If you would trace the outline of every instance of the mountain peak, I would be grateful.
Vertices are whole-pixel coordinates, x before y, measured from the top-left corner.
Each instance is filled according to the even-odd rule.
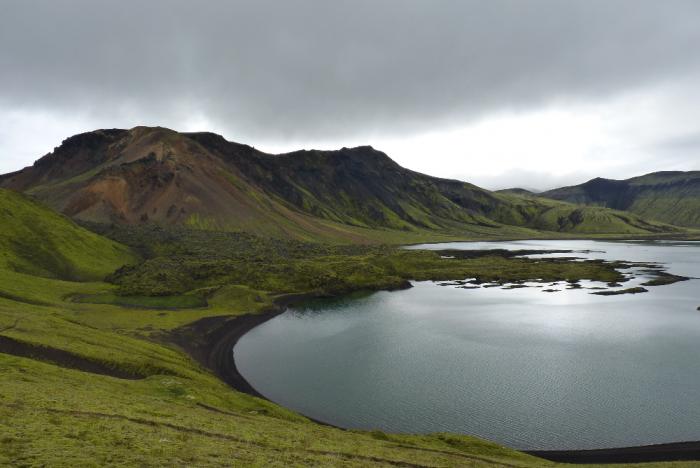
[[[494,195],[490,192],[460,181],[435,178],[403,168],[384,153],[368,145],[330,151],[307,150],[275,155],[263,153],[250,146],[227,141],[223,136],[208,132],[181,133],[167,128],[139,126],[128,130],[102,129],[68,138],[57,148],[34,165],[19,172],[0,177],[0,186],[29,193],[67,215],[81,220],[108,223],[184,225],[207,229],[246,231],[272,236],[323,239],[353,239],[367,235],[368,229],[387,229],[399,231],[436,230],[448,232],[465,232],[500,229],[501,223],[539,226],[550,221],[535,219],[541,211],[552,207],[527,199],[527,207],[518,205],[520,201]],[[561,209],[564,214],[574,209],[566,205]],[[644,231],[648,228],[635,226],[629,229]]]
[[[381,152],[377,150],[370,145],[358,145],[360,146],[350,147],[343,147],[340,151],[356,152],[365,153],[377,153]]]

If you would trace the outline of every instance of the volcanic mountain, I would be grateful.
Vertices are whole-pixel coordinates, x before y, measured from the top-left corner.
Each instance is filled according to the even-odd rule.
[[[494,193],[465,182],[436,178],[405,169],[381,152],[367,146],[330,151],[300,151],[277,155],[266,154],[247,145],[230,142],[213,133],[181,133],[161,127],[136,127],[129,130],[114,129],[93,131],[68,138],[59,147],[23,170],[0,177],[0,186],[31,195],[76,220],[104,223],[183,225],[205,229],[244,231],[280,237],[356,241],[384,238],[386,233],[442,233],[467,237],[533,235],[532,229],[562,232],[639,234],[676,231],[675,227],[646,221],[634,215],[596,207],[578,207],[571,204],[509,194]]]
[[[700,171],[681,172],[677,170],[653,173],[625,180],[597,178],[579,185],[560,188],[541,193],[539,196],[573,203],[607,207],[631,212],[647,218],[681,226],[700,227]]]

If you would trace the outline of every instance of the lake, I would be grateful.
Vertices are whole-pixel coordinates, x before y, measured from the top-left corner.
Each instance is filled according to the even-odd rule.
[[[409,290],[354,295],[335,300],[317,300],[293,308],[247,333],[234,348],[236,366],[249,383],[267,398],[310,417],[342,427],[414,433],[450,432],[474,435],[519,449],[583,449],[700,440],[700,310],[700,280],[693,280],[649,288],[647,293],[633,295],[597,296],[589,288],[602,284],[582,281],[582,289],[568,289],[565,283],[516,289],[488,288],[467,289],[430,282],[415,282]],[[408,247],[432,249],[572,249],[581,258],[663,263],[669,273],[700,277],[700,242],[609,242],[569,240],[559,241],[475,242],[438,244]],[[636,286],[648,279],[644,274],[623,284],[625,288]]]

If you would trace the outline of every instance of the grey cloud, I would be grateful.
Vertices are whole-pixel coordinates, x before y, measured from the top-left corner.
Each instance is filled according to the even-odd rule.
[[[654,144],[653,148],[656,152],[660,152],[678,154],[682,155],[688,153],[692,153],[698,157],[700,161],[700,132],[695,132],[661,140]]]
[[[475,176],[465,175],[462,179],[468,180],[484,188],[491,190],[496,190],[512,188],[522,188],[534,192],[540,192],[555,188],[572,185],[577,185],[600,175],[593,171],[573,174],[559,175],[555,175],[542,171],[522,169],[511,169],[497,175]]]
[[[138,1],[50,0],[23,1],[0,0],[0,108],[45,109],[60,113],[85,112],[97,118],[133,119],[133,124],[199,115],[237,135],[272,141],[288,138],[343,138],[375,131],[399,134],[467,120],[504,109],[526,109],[557,101],[599,99],[618,92],[700,72],[700,2],[675,0],[661,2],[649,0],[460,0],[248,1]]]

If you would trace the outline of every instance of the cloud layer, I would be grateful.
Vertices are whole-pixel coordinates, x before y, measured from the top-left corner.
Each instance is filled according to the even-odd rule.
[[[125,126],[160,123],[178,128],[205,126],[224,132],[228,138],[278,146],[293,140],[338,142],[407,136],[470,124],[497,114],[534,112],[551,107],[572,108],[654,88],[687,86],[676,92],[690,93],[687,83],[700,76],[700,2],[693,0],[571,0],[470,0],[208,1],[198,2],[171,0],[96,2],[89,0],[51,0],[21,1],[0,0],[0,115],[38,113],[87,125]],[[0,151],[21,151],[13,149],[0,145]]]

